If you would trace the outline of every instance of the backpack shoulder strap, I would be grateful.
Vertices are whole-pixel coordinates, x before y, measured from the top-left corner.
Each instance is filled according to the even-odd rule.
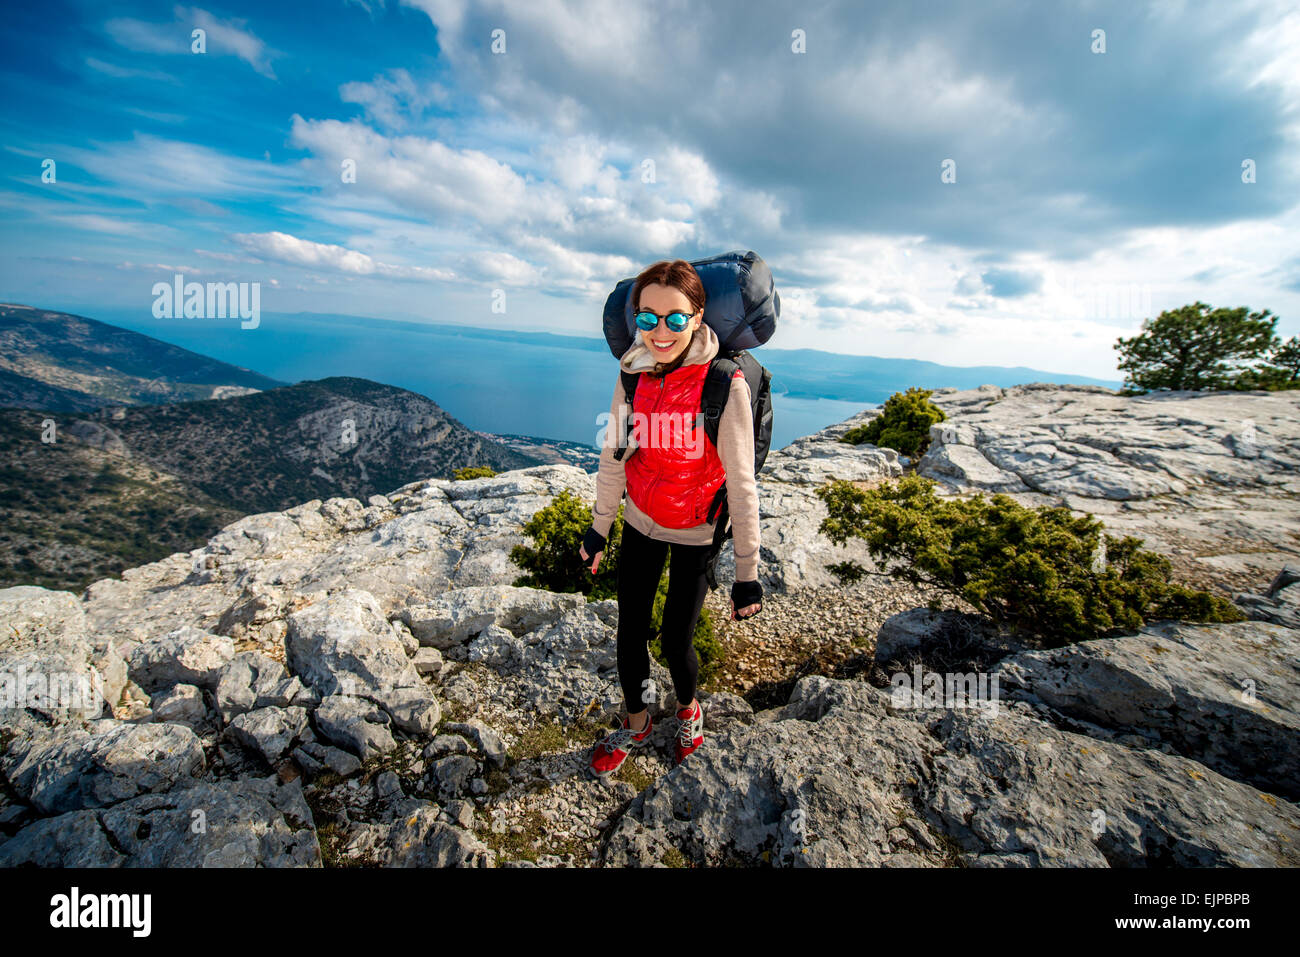
[[[726,357],[716,357],[711,361],[701,394],[701,409],[705,431],[711,441],[717,446],[720,419],[728,400],[731,387],[731,378],[739,367],[735,361]]]
[[[628,372],[624,370],[620,370],[620,374],[627,403],[632,404],[636,389],[641,376],[640,372]]]
[[[752,353],[747,350],[741,350],[735,354],[734,358],[737,365],[744,373],[751,392],[751,400],[756,399],[760,389],[765,369]]]
[[[637,385],[641,377],[641,373],[634,373],[620,370],[620,375],[627,405],[632,407]],[[630,441],[630,437],[633,430],[633,420],[630,414],[626,418],[624,434],[620,436],[620,442],[613,454],[614,460],[622,460]]]
[[[732,377],[740,367],[732,358],[722,356],[712,359],[701,394],[701,407],[704,429],[716,448],[721,417],[730,395]],[[714,554],[721,545],[725,522],[725,504],[726,486],[724,482],[717,491],[708,509],[707,520],[712,522],[717,514],[718,525],[715,533]]]

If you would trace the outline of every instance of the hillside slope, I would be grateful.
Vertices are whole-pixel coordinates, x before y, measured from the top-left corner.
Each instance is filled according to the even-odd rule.
[[[132,454],[185,479],[210,497],[247,513],[286,508],[310,499],[342,496],[367,499],[421,478],[450,477],[455,468],[484,464],[498,471],[540,464],[538,460],[480,436],[422,395],[357,378],[334,377],[232,398],[102,410],[93,418],[117,436]]]
[[[485,464],[499,471],[538,464],[540,460],[468,429],[426,397],[359,379],[339,378],[305,383],[232,398],[69,413],[0,409],[0,505],[5,517],[0,533],[0,586],[15,584],[80,589],[87,583],[201,544],[223,526],[248,513],[286,508],[307,500],[344,495],[365,499],[424,477],[451,477],[453,468]],[[49,422],[56,441],[41,441]]]
[[[0,303],[0,407],[35,408],[60,411],[81,411],[113,404],[154,404],[182,400],[203,399],[280,386],[281,382],[126,329],[80,316],[23,305]]]
[[[81,430],[70,421],[51,444],[39,440],[49,414],[16,410],[0,410],[0,509],[5,517],[0,528],[0,586],[30,584],[79,590],[90,582],[195,546],[244,513],[220,503],[173,474],[77,439],[73,433]]]

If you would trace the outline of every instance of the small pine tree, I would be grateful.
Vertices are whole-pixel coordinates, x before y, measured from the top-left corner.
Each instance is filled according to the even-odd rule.
[[[1226,390],[1240,387],[1249,364],[1263,358],[1276,344],[1274,329],[1278,319],[1267,310],[1251,313],[1244,307],[1211,309],[1210,305],[1199,302],[1163,312],[1157,318],[1143,320],[1140,335],[1116,340],[1115,349],[1120,352],[1119,370],[1127,374],[1125,391],[1130,394],[1142,390]]]
[[[622,504],[612,524],[601,561],[594,577],[590,570],[590,561],[584,562],[579,555],[579,548],[592,519],[591,509],[568,489],[562,489],[550,504],[538,510],[523,528],[523,533],[533,540],[533,545],[516,544],[511,550],[510,559],[526,572],[513,583],[518,586],[535,587],[557,592],[583,593],[591,601],[617,597],[617,566],[622,527]]]
[[[869,421],[846,432],[841,441],[855,445],[867,442],[881,447],[893,449],[913,459],[924,453],[929,444],[929,426],[947,419],[945,413],[928,399],[934,392],[912,386],[904,392],[891,395],[884,404],[880,413]]]
[[[1245,616],[1228,600],[1170,582],[1171,564],[1165,557],[1142,548],[1139,538],[1107,536],[1100,520],[1059,507],[1026,508],[1005,494],[942,500],[935,495],[933,481],[913,474],[866,491],[839,479],[816,490],[828,513],[818,529],[839,546],[851,538],[864,538],[872,558],[882,562],[889,574],[916,584],[931,584],[963,599],[996,622],[1038,636],[1047,647],[1137,630],[1148,620],[1166,618],[1193,621],[1237,621]],[[833,571],[857,564],[850,562],[828,567]]]

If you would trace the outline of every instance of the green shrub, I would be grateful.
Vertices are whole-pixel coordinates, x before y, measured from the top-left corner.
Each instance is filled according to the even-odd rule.
[[[490,466],[468,466],[466,467],[458,468],[453,471],[453,478],[456,480],[467,480],[480,478],[493,477],[497,474]]]
[[[542,588],[550,591],[583,593],[590,601],[617,598],[618,562],[623,524],[623,508],[621,504],[614,519],[596,575],[590,573],[590,563],[580,560],[578,549],[592,520],[591,508],[565,488],[523,526],[523,533],[532,540],[532,545],[517,544],[511,549],[510,559],[526,571],[513,582],[517,586]],[[693,634],[693,641],[699,661],[701,683],[715,671],[722,653],[708,609],[702,609]],[[650,643],[650,650],[660,662],[664,663],[657,635],[662,625],[662,613],[668,586],[668,572],[666,563],[658,584],[651,615],[651,633],[656,636]]]
[[[1103,523],[1090,516],[1076,516],[1065,507],[1026,508],[1004,494],[941,501],[934,494],[934,482],[914,474],[866,491],[838,479],[816,490],[828,508],[819,530],[841,546],[850,538],[864,538],[870,554],[890,574],[916,584],[929,583],[963,599],[996,622],[1039,636],[1046,647],[1138,630],[1148,620],[1168,618],[1190,621],[1237,621],[1245,616],[1228,600],[1169,581],[1171,566],[1165,557],[1142,548],[1140,538],[1105,535]]]
[[[537,511],[521,531],[534,542],[532,546],[517,544],[511,549],[510,558],[526,572],[513,583],[518,586],[535,587],[556,592],[583,593],[591,601],[617,597],[617,567],[622,528],[622,505],[612,523],[596,576],[591,574],[589,561],[584,563],[579,554],[579,548],[592,519],[591,509],[568,489],[563,489],[550,504]]]
[[[902,393],[895,393],[886,400],[879,415],[867,422],[850,430],[840,440],[855,445],[867,442],[882,447],[893,449],[911,458],[919,457],[929,445],[929,426],[946,419],[945,412],[929,401],[932,391],[913,387]]]

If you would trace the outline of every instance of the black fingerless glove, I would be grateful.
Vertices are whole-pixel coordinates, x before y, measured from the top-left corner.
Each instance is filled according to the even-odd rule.
[[[606,541],[606,537],[594,531],[594,527],[589,527],[583,539],[582,546],[585,550],[589,559],[593,557],[599,552],[604,550]]]
[[[740,581],[734,582],[731,591],[731,599],[736,610],[755,604],[761,603],[762,589],[758,580],[752,581]],[[754,615],[747,615],[746,618]]]

